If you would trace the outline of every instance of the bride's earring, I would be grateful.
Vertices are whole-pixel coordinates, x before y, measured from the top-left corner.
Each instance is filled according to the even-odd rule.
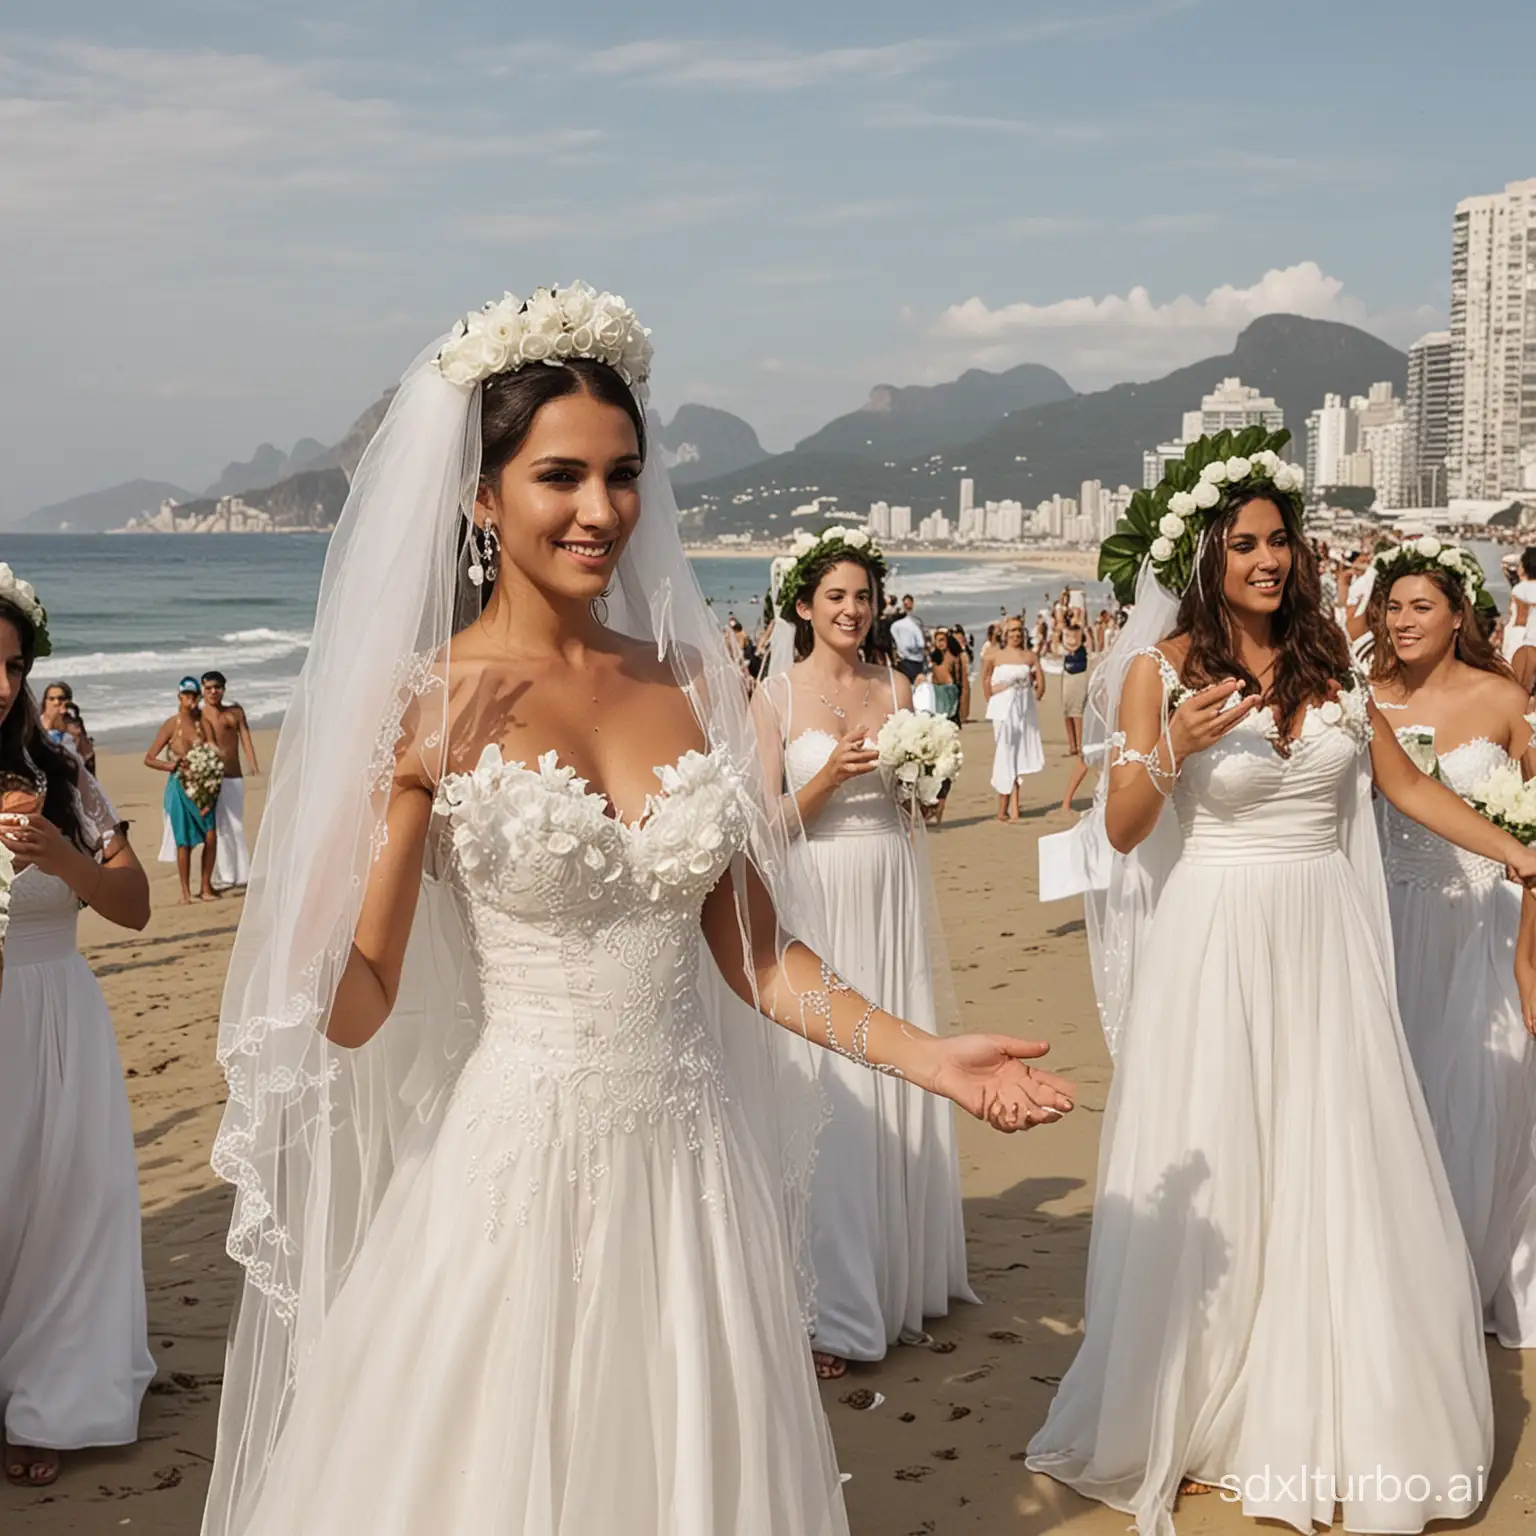
[[[480,546],[480,529],[472,522],[467,547],[469,562],[466,574],[471,584],[478,588],[484,584],[485,575]]]
[[[498,578],[501,542],[495,525],[487,524],[483,534],[483,553],[484,579],[493,586]]]
[[[600,624],[606,625],[608,621],[608,607],[607,600],[611,587],[606,589],[590,603],[590,610],[595,620]]]

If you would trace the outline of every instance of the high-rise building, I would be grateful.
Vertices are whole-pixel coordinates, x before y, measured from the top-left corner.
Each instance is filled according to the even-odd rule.
[[[871,504],[867,525],[868,530],[873,538],[878,541],[888,540],[891,536],[891,510],[889,504],[883,501],[876,501]]]
[[[922,519],[917,536],[924,542],[946,542],[951,538],[952,525],[950,520],[940,508]]]
[[[1406,418],[1409,432],[1408,454],[1409,498],[1405,505],[1425,507],[1444,507],[1447,500],[1446,460],[1448,444],[1451,338],[1449,330],[1425,334],[1409,348]]]
[[[1323,406],[1312,412],[1307,421],[1306,469],[1308,485],[1318,489],[1352,483],[1341,478],[1344,459],[1358,448],[1358,421],[1355,411],[1345,404],[1340,394],[1326,394]]]
[[[1361,431],[1362,449],[1369,462],[1370,477],[1367,482],[1377,491],[1377,506],[1386,509],[1398,509],[1421,505],[1415,498],[1412,468],[1412,434],[1410,425],[1399,401],[1397,416],[1378,425],[1363,427]]]
[[[1509,183],[1502,193],[1464,199],[1457,207],[1452,225],[1451,344],[1447,446],[1447,491],[1450,499],[1495,500],[1536,489],[1536,179]]]
[[[890,535],[893,540],[910,538],[912,534],[912,510],[910,506],[892,505],[889,510],[890,520]]]
[[[1284,411],[1273,398],[1264,396],[1257,388],[1243,385],[1238,377],[1222,379],[1215,390],[1203,397],[1200,410],[1183,412],[1180,438],[1143,453],[1143,488],[1152,489],[1159,483],[1169,463],[1182,459],[1185,445],[1203,435],[1214,435],[1224,430],[1237,432],[1258,424],[1273,432],[1284,427]]]

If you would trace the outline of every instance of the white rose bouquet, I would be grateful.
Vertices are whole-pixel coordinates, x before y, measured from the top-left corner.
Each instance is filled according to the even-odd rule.
[[[1509,762],[1497,767],[1474,790],[1468,798],[1470,804],[1488,819],[1527,846],[1536,845],[1536,780],[1524,781],[1519,763]]]
[[[181,761],[177,771],[183,787],[201,815],[206,816],[215,808],[222,786],[224,765],[222,757],[214,747],[206,743],[199,743],[192,748]]]
[[[890,716],[880,730],[876,743],[880,764],[893,772],[899,789],[906,796],[926,806],[936,803],[941,784],[956,778],[963,764],[959,727],[946,718],[901,709]]]

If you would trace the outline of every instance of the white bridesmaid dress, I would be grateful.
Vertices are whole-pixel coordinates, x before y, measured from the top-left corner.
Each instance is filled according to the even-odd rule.
[[[1508,1348],[1536,1348],[1536,1051],[1524,1025],[1512,967],[1522,907],[1519,888],[1505,882],[1503,868],[1446,842],[1381,802],[1383,846],[1395,943],[1397,990],[1403,1024],[1478,1277],[1486,1329]],[[1498,745],[1483,738],[1462,744],[1438,758],[1443,782],[1465,797],[1508,757]]]
[[[996,794],[1010,794],[1020,778],[1043,771],[1045,762],[1033,682],[1033,667],[1022,663],[1004,663],[994,667],[990,679],[994,691],[986,702],[986,717],[993,725],[995,744],[991,783]]]
[[[921,1336],[925,1317],[946,1316],[952,1300],[977,1301],[968,1281],[958,1159],[952,1105],[895,1077],[870,1071],[830,1052],[820,1052],[816,1063],[831,1114],[820,1138],[811,1192],[810,1237],[816,1284],[816,1349],[845,1358],[870,1362],[882,1358],[892,1344]],[[842,785],[792,849],[793,873],[819,892],[826,957],[844,979],[876,1004],[926,1029],[937,1025],[925,923],[924,871],[886,771],[879,769]],[[794,731],[787,706],[780,711],[785,736],[784,771],[789,789],[797,792],[825,765],[837,742],[825,729]]]
[[[1380,862],[1357,851],[1375,842],[1364,787],[1368,722],[1359,683],[1343,704],[1309,710],[1287,757],[1276,751],[1273,715],[1260,711],[1184,764],[1173,798],[1183,843],[1137,951],[1137,968],[1103,1127],[1081,1346],[1029,1451],[1028,1466],[1134,1517],[1141,1536],[1172,1536],[1172,1507],[1182,1478],[1224,1487],[1250,1517],[1278,1519],[1304,1532],[1334,1522],[1337,1499],[1347,1531],[1416,1533],[1430,1521],[1467,1518],[1483,1498],[1494,1428],[1476,1279],[1396,1008]]]
[[[137,1169],[129,1109],[112,1021],[103,995],[75,940],[79,904],[67,884],[32,867],[14,880],[0,994],[0,1394],[7,1436],[13,1444],[68,1450],[135,1442],[141,1400],[156,1370],[148,1348]],[[118,819],[93,779],[82,768],[80,808],[87,841],[99,848],[112,834]]]

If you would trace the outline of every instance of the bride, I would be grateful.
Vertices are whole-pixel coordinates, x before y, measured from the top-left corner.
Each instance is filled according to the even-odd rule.
[[[1139,569],[1133,630],[1096,676],[1094,714],[1112,750],[1101,824],[1117,856],[1106,897],[1091,901],[1099,997],[1117,1066],[1105,1118],[1087,1284],[1085,1338],[1029,1451],[1028,1465],[1133,1516],[1143,1536],[1168,1536],[1180,1484],[1217,1485],[1250,1516],[1279,1519],[1304,1531],[1333,1522],[1338,1501],[1347,1530],[1415,1533],[1432,1519],[1464,1519],[1479,1503],[1492,1449],[1492,1416],[1476,1283],[1394,1002],[1385,888],[1370,806],[1371,779],[1397,810],[1472,851],[1536,877],[1536,856],[1412,765],[1352,674],[1345,639],[1323,607],[1316,559],[1301,532],[1300,472],[1277,458],[1288,436],[1255,430],[1196,441],[1154,493],[1140,493],[1103,555],[1122,595]]]
[[[769,786],[784,786],[792,841],[790,875],[814,907],[827,956],[849,980],[884,1007],[931,1030],[938,1023],[929,924],[938,922],[920,827],[900,809],[871,743],[894,711],[912,708],[912,686],[900,672],[862,659],[881,602],[885,560],[866,532],[833,527],[812,540],[782,575],[777,594],[781,620],[774,649],[774,673],[754,695],[767,754]],[[843,1376],[849,1359],[875,1362],[900,1340],[922,1338],[924,1317],[946,1315],[951,1299],[976,1300],[968,1284],[958,1158],[950,1108],[902,1081],[866,1072],[828,1053],[815,1063],[832,1112],[820,1145],[809,1197],[810,1251],[816,1285],[815,1364],[824,1380]]]
[[[326,562],[312,651],[284,728],[220,1026],[230,1097],[214,1163],[238,1188],[228,1247],[247,1274],[229,1357],[205,1532],[263,1536],[725,1532],[769,1536],[846,1531],[838,1476],[810,1365],[788,1232],[807,1163],[790,1073],[775,1074],[766,1030],[728,1012],[726,991],[818,1045],[946,1096],[1006,1131],[1069,1109],[1065,1084],[1018,1061],[1045,1048],[992,1035],[939,1040],[868,1004],[806,947],[779,933],[770,894],[783,870],[741,685],[685,563],[665,474],[645,453],[646,334],[620,300],[578,285],[490,305],[417,360],[359,469]]]
[[[1536,1090],[1536,1051],[1525,1029],[1514,967],[1523,901],[1498,864],[1462,851],[1385,806],[1382,810],[1383,849],[1395,946],[1397,993],[1405,1031],[1477,1273],[1488,1330],[1511,1349],[1536,1346],[1536,1278],[1529,1273],[1536,1216],[1536,1163],[1532,1135]],[[1523,715],[1530,701],[1487,638],[1498,615],[1476,557],[1458,546],[1420,539],[1377,554],[1368,573],[1365,612],[1373,638],[1371,672],[1375,701],[1401,737],[1458,794],[1471,795],[1491,773],[1529,754],[1532,730]]]

